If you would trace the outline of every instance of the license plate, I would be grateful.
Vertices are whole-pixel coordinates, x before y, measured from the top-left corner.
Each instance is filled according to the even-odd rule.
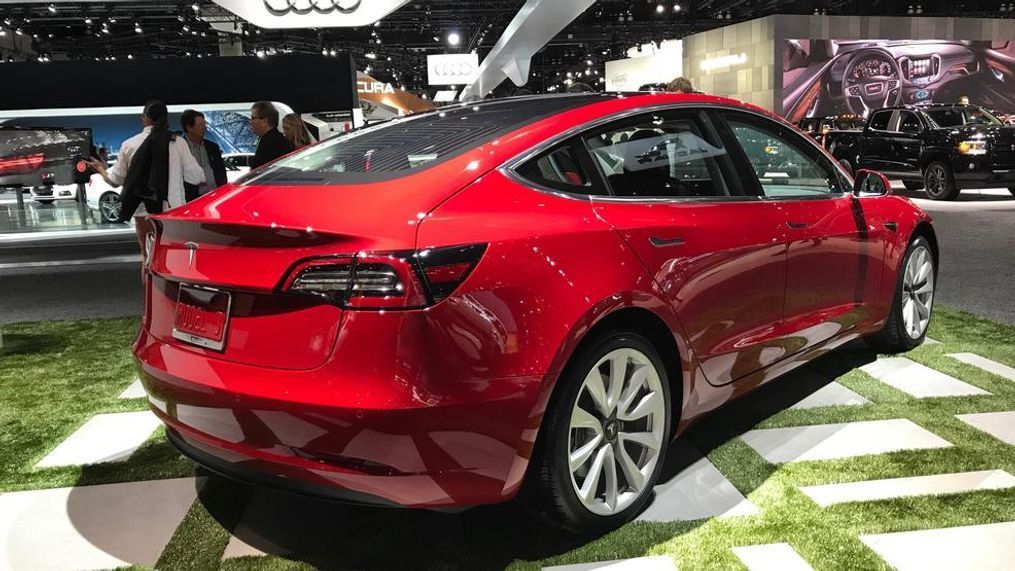
[[[231,294],[215,289],[197,286],[181,285],[179,291],[172,335],[175,338],[188,343],[221,352],[225,344],[231,305]]]

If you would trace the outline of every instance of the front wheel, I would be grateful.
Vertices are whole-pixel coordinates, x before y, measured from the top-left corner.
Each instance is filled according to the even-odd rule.
[[[893,353],[909,351],[922,343],[926,335],[932,313],[936,274],[935,260],[928,241],[922,237],[917,237],[910,244],[902,264],[895,291],[891,309],[883,329],[868,339],[870,343],[882,352]]]
[[[949,166],[941,162],[934,162],[926,167],[924,174],[927,196],[933,200],[943,200],[947,201],[954,200],[958,195],[960,191],[955,182],[953,175]]]
[[[556,524],[572,531],[587,532],[613,528],[631,520],[649,500],[662,467],[671,427],[670,391],[666,371],[654,346],[638,333],[619,331],[602,336],[575,356],[559,380],[560,385],[545,414],[529,477],[528,496],[533,508]]]
[[[50,205],[54,203],[54,199],[36,199],[37,202],[44,205]]]

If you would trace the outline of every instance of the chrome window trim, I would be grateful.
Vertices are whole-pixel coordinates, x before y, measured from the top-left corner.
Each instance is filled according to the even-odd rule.
[[[826,196],[810,197],[719,196],[715,197],[624,197],[570,193],[546,187],[529,180],[516,172],[517,167],[552,147],[578,134],[616,121],[620,121],[640,114],[678,110],[723,110],[740,112],[756,116],[779,125],[798,130],[787,122],[776,120],[766,114],[748,108],[725,104],[679,103],[671,103],[636,107],[608,117],[603,117],[574,126],[505,161],[497,170],[510,179],[538,192],[549,194],[562,198],[595,202],[641,202],[648,203],[671,202],[734,202],[774,200],[812,200],[852,196],[852,192],[830,193]],[[800,137],[816,149],[852,184],[854,179],[837,160],[829,154],[827,150],[810,137],[804,135]]]

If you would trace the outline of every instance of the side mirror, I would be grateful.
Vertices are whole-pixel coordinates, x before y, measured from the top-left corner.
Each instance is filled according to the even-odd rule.
[[[882,173],[866,169],[858,170],[854,179],[854,190],[853,194],[858,197],[869,196],[883,196],[891,193],[891,186],[887,178]]]

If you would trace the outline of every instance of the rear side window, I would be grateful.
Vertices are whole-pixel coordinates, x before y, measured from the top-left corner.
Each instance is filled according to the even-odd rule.
[[[530,160],[516,169],[517,174],[538,185],[562,191],[586,194],[591,192],[592,187],[590,178],[579,162],[576,150],[572,144],[557,147]]]
[[[899,126],[897,127],[897,131],[902,132],[906,132],[910,133],[922,131],[922,125],[916,114],[908,111],[901,111],[899,115]]]
[[[870,121],[870,128],[876,130],[887,131],[888,129],[890,119],[893,112],[891,111],[881,111],[874,113]]]
[[[446,160],[526,125],[566,110],[602,100],[602,95],[591,94],[578,96],[558,96],[512,99],[457,106],[415,116],[400,118],[332,138],[276,162],[243,180],[243,184],[335,184],[380,181],[399,177]]]
[[[710,143],[702,133],[694,118],[653,115],[621,127],[606,130],[586,138],[593,160],[604,174],[614,194],[618,196],[641,197],[713,197],[730,195],[721,175],[716,160],[727,153],[721,146]]]

